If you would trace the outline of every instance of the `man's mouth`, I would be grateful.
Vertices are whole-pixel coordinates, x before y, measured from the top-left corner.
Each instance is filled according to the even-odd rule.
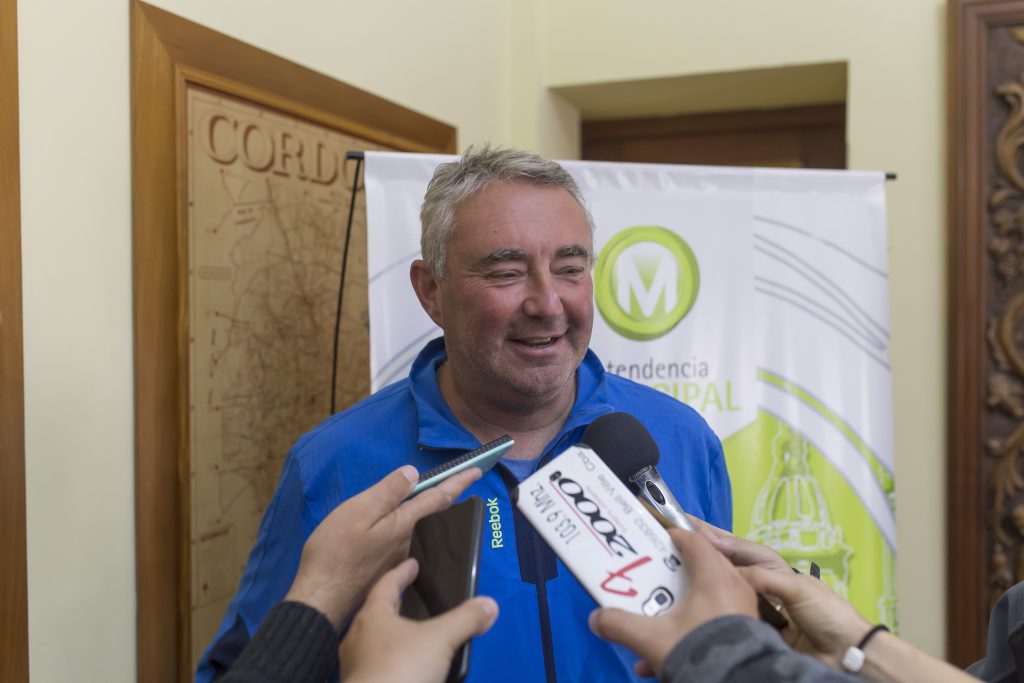
[[[517,339],[515,341],[520,344],[533,348],[545,348],[550,346],[556,342],[560,337],[554,336],[550,336],[548,337],[540,337]]]

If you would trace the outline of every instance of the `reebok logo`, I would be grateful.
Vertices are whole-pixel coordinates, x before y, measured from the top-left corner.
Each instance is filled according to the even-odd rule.
[[[487,500],[487,511],[489,515],[488,523],[490,523],[492,536],[491,543],[491,548],[503,548],[503,538],[500,511],[497,498],[491,498]]]

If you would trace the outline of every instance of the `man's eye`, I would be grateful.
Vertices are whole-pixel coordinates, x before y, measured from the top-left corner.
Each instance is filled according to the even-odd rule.
[[[497,271],[490,274],[489,278],[496,280],[508,280],[515,279],[518,275],[517,271]]]

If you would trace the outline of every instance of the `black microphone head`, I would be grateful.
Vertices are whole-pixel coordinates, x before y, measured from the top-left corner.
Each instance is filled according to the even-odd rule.
[[[660,454],[658,447],[650,433],[639,420],[630,414],[622,412],[614,412],[602,416],[593,421],[585,430],[582,438],[583,442],[596,452],[621,481],[628,483],[636,475],[646,468],[656,466],[659,460]]]

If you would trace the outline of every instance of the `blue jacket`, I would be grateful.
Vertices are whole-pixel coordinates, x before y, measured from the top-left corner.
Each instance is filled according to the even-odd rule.
[[[216,636],[200,662],[196,680],[205,683],[229,667],[271,608],[284,597],[296,573],[303,544],[320,521],[341,502],[371,485],[402,464],[411,463],[423,472],[481,444],[458,423],[442,397],[435,372],[445,358],[443,339],[435,339],[419,353],[408,378],[387,387],[349,409],[330,418],[298,440],[285,462],[279,485],[263,519],[238,590]],[[533,681],[621,681],[634,679],[633,655],[592,635],[586,621],[596,604],[511,504],[509,495],[518,482],[500,463],[463,495],[476,495],[497,508],[502,532],[499,543],[490,524],[486,525],[477,590],[498,600],[500,616],[491,631],[474,640],[469,680],[490,683]],[[577,373],[577,400],[563,428],[546,448],[538,467],[579,441],[586,426],[598,416],[617,410],[633,414],[647,427],[662,451],[658,469],[685,510],[720,527],[731,529],[731,491],[720,441],[697,412],[671,397],[618,376],[606,374],[595,354],[589,350]]]

